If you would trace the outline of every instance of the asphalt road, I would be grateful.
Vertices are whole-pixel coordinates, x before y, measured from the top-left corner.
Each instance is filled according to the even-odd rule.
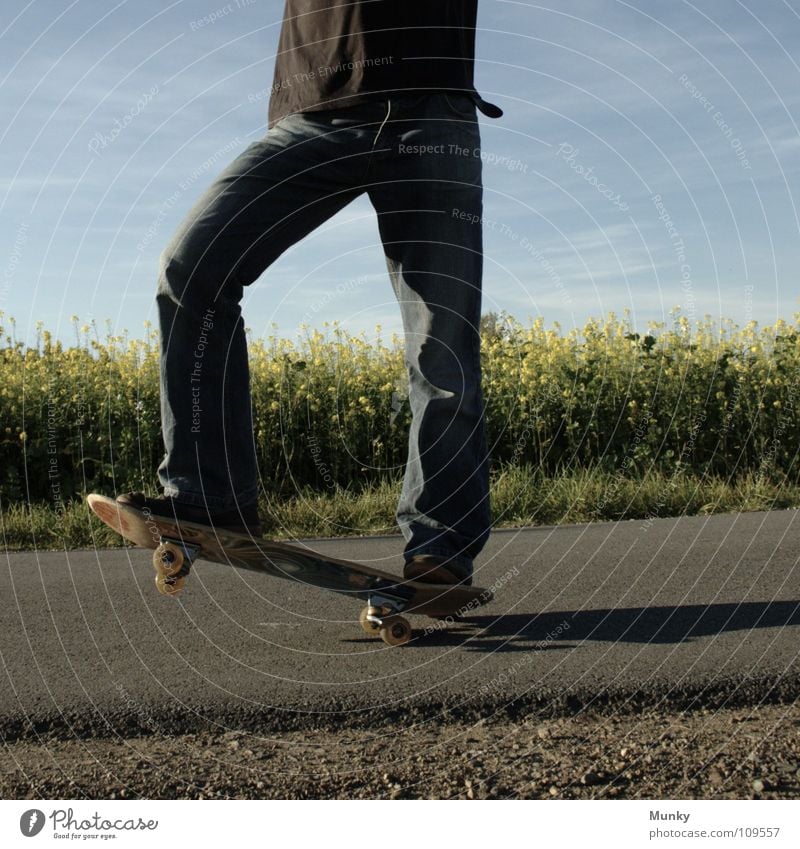
[[[269,728],[338,727],[439,715],[468,718],[500,711],[554,713],[589,706],[752,704],[800,697],[800,521],[795,510],[499,531],[493,536],[482,559],[477,584],[494,587],[496,600],[469,620],[441,630],[433,620],[415,618],[416,638],[407,648],[390,648],[359,630],[359,602],[277,579],[209,564],[197,564],[180,599],[163,598],[155,590],[149,552],[136,549],[57,552],[6,552],[7,568],[0,571],[0,731],[8,740],[31,729],[75,733],[175,732],[210,725]],[[399,537],[315,541],[319,550],[398,571]]]

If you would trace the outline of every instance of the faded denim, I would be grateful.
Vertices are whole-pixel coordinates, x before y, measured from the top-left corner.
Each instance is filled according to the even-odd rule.
[[[415,553],[447,554],[469,568],[489,534],[488,470],[480,376],[479,332],[482,267],[482,194],[479,126],[474,101],[465,94],[417,94],[373,100],[346,108],[288,115],[232,162],[191,210],[162,256],[157,299],[162,340],[161,371],[162,422],[166,453],[158,474],[166,495],[214,509],[247,504],[257,499],[258,484],[251,413],[247,351],[240,305],[244,288],[256,280],[278,256],[365,191],[376,210],[389,273],[403,318],[412,415],[406,473],[396,518],[406,541],[406,560]]]

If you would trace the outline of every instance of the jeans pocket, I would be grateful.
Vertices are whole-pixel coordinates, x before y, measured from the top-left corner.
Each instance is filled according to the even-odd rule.
[[[442,97],[449,110],[460,118],[465,119],[476,119],[476,104],[473,98],[468,94],[456,92],[442,92]]]

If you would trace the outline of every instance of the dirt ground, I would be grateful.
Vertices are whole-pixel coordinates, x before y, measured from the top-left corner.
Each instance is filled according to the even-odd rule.
[[[531,716],[521,721],[435,722],[371,731],[309,729],[261,736],[246,731],[70,741],[56,739],[22,740],[5,744],[0,753],[0,798],[148,798],[345,799],[468,798],[789,799],[800,798],[800,702],[747,708],[665,713],[650,709],[634,714],[602,713],[547,719]]]

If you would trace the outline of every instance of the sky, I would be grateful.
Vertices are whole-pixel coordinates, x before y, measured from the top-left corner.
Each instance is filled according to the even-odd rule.
[[[484,312],[504,312],[524,322],[539,318],[566,331],[612,312],[628,314],[636,331],[670,319],[676,306],[690,319],[769,325],[800,312],[798,269],[800,265],[800,0],[672,0],[569,0],[540,4],[523,0],[480,0],[475,77],[479,92],[506,112],[498,121],[480,115],[484,182]],[[15,318],[17,339],[33,341],[38,323],[68,342],[73,336],[72,317],[140,337],[155,318],[153,295],[159,254],[188,209],[223,167],[251,142],[264,136],[283,0],[122,0],[33,0],[6,14],[0,34],[0,282],[0,326]],[[362,197],[281,256],[246,293],[243,314],[253,337],[296,335],[302,325],[336,320],[353,332],[401,332],[371,203]]]

